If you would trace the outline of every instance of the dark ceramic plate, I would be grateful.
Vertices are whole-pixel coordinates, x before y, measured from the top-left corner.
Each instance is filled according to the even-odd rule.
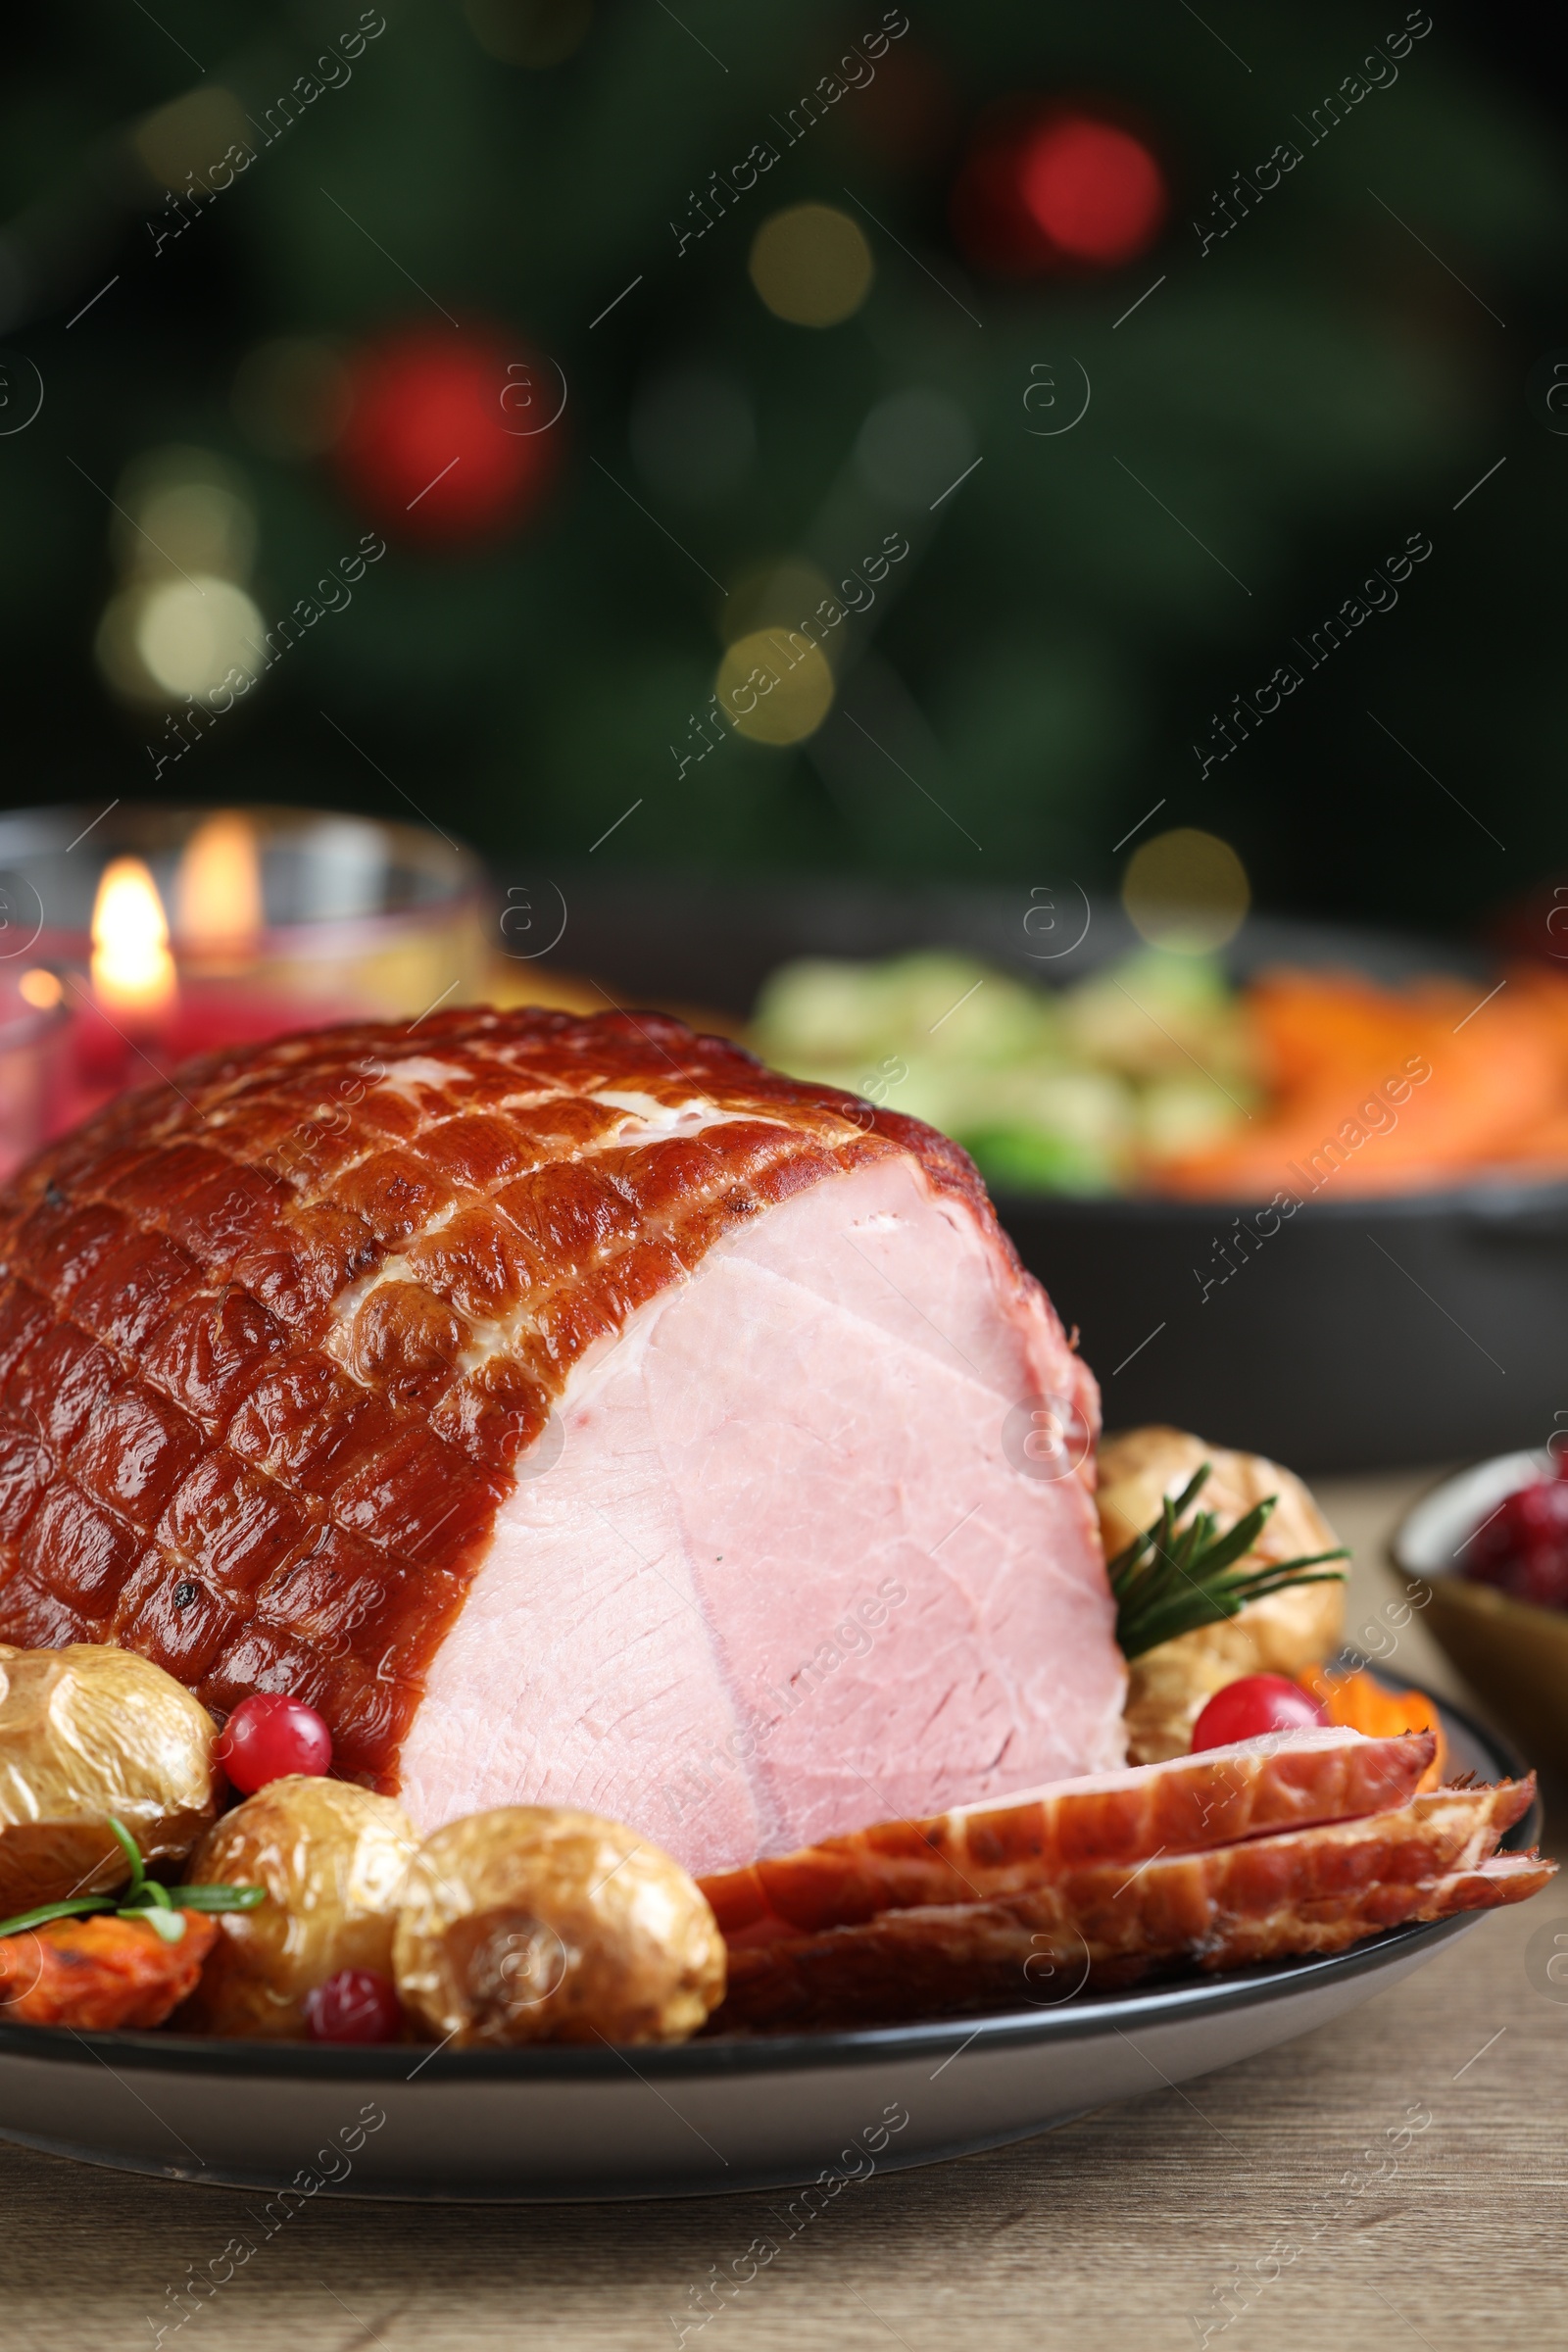
[[[431,2052],[217,2041],[172,2034],[0,2028],[0,2136],[63,2156],[192,2181],[248,2185],[270,2193],[256,2217],[258,2237],[317,2194],[462,2201],[542,2202],[690,2195],[819,2181],[813,2195],[836,2196],[871,2172],[930,2162],[1031,2135],[1094,2107],[1225,2067],[1326,2023],[1417,1968],[1478,1921],[1474,1915],[1382,1935],[1347,1952],[1122,1994],[1060,1999],[975,2020],[669,2047]],[[1503,1743],[1444,1703],[1455,1767],[1494,1780],[1522,1769]],[[1540,1832],[1535,1813],[1505,1842],[1529,1845]]]

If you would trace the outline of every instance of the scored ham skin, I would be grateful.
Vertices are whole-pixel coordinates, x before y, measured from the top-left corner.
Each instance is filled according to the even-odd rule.
[[[1337,1728],[1285,1733],[1010,1797],[1003,1806],[967,1806],[924,1821],[893,1821],[703,1881],[703,1889],[728,1941],[758,1944],[869,1919],[881,1911],[982,1900],[1022,1890],[1074,1866],[1104,1862],[1125,1869],[1158,1854],[1184,1854],[1268,1834],[1360,1817],[1404,1805],[1414,1794],[1436,1750],[1431,1733],[1374,1739]]]
[[[1400,1807],[1361,1819],[1263,1837],[1195,1854],[1154,1857],[1128,1873],[1125,1864],[1089,1863],[1005,1897],[883,1912],[866,1921],[768,1943],[731,1942],[727,1993],[707,2031],[801,2031],[1013,2006],[1051,2007],[1084,1989],[1112,1989],[1191,1966],[1207,1972],[1279,1958],[1336,1951],[1391,1927],[1526,1899],[1549,1882],[1558,1866],[1535,1855],[1495,1855],[1496,1840],[1531,1807],[1534,1776],[1520,1783],[1422,1792]]]
[[[403,1027],[364,1023],[209,1056],[109,1108],[21,1172],[0,1208],[0,1640],[38,1646],[110,1640],[153,1657],[220,1712],[254,1690],[289,1690],[327,1716],[340,1770],[405,1800],[422,1829],[492,1803],[568,1803],[629,1821],[695,1869],[719,1869],[894,1813],[923,1813],[1121,1762],[1124,1675],[1091,1503],[1099,1396],[1039,1287],[1019,1266],[963,1153],[920,1124],[770,1073],[739,1049],[660,1015],[457,1010]],[[1054,1478],[1022,1475],[1004,1448],[1009,1411],[1048,1397],[1083,1440]]]

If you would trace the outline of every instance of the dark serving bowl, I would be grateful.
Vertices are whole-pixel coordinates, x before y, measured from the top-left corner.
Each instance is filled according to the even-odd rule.
[[[1026,1263],[1043,1279],[1102,1383],[1108,1427],[1165,1419],[1315,1473],[1448,1460],[1546,1442],[1564,1392],[1560,1334],[1568,1327],[1568,1184],[1479,1181],[1446,1192],[1312,1200],[1260,1241],[1236,1227],[1262,1205],[1131,1198],[999,1197],[998,1207]],[[732,1018],[748,1014],[760,983],[779,962],[805,954],[871,958],[945,946],[1046,984],[1077,978],[1140,944],[1118,907],[1091,905],[1075,885],[989,891],[825,882],[750,885],[655,874],[612,877],[543,869],[498,877],[511,894],[501,944],[525,967],[529,944],[550,942],[539,967],[589,974],[623,1004],[706,1005]],[[1454,946],[1335,926],[1251,917],[1228,953],[1238,979],[1273,962],[1354,968],[1385,983],[1439,969],[1488,983],[1485,959]]]

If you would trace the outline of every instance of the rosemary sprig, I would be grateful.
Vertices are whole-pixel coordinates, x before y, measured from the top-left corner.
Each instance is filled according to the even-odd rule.
[[[143,1920],[167,1943],[178,1943],[186,1932],[181,1910],[220,1913],[253,1909],[265,1899],[265,1887],[220,1884],[183,1886],[172,1892],[160,1882],[147,1877],[139,1849],[132,1836],[117,1818],[109,1815],[107,1824],[131,1865],[129,1887],[119,1900],[114,1894],[85,1895],[53,1902],[0,1922],[0,1936],[14,1935],[59,1919],[110,1912],[119,1917]]]
[[[1117,1642],[1128,1660],[1188,1632],[1234,1617],[1249,1602],[1291,1586],[1345,1579],[1346,1571],[1323,1565],[1350,1556],[1345,1547],[1248,1570],[1234,1568],[1252,1548],[1279,1497],[1267,1496],[1221,1537],[1214,1514],[1199,1510],[1185,1528],[1178,1524],[1210,1474],[1211,1464],[1202,1463],[1176,1500],[1165,1497],[1158,1522],[1141,1534],[1108,1563],[1107,1574],[1117,1608]]]

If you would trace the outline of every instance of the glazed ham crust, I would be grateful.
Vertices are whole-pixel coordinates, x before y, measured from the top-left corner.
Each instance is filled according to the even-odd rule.
[[[1207,1972],[1290,1956],[1339,1951],[1382,1930],[1526,1899],[1550,1882],[1557,1865],[1537,1855],[1496,1854],[1497,1840],[1530,1809],[1534,1777],[1522,1782],[1429,1791],[1368,1817],[1252,1838],[1198,1853],[1154,1854],[1129,1873],[1124,1862],[1086,1862],[997,1899],[883,1911],[858,1923],[764,1943],[731,1942],[728,1992],[708,2031],[800,2031],[1013,2006],[1051,2007],[1084,1989],[1112,1989],[1194,1965]]]
[[[1431,1733],[1370,1740],[1348,1730],[1323,1730],[1221,1747],[1008,1798],[1001,1805],[971,1806],[919,1822],[894,1821],[703,1881],[703,1889],[729,1943],[755,1945],[869,1920],[882,1912],[984,1900],[1019,1892],[1086,1865],[1114,1865],[1119,1875],[1157,1856],[1187,1854],[1271,1834],[1363,1817],[1401,1806],[1414,1795],[1436,1749]]]
[[[713,1245],[809,1188],[890,1158],[914,1159],[930,1191],[958,1199],[987,1235],[1005,1283],[1031,1292],[965,1155],[929,1129],[843,1095],[775,1076],[736,1047],[657,1014],[461,1010],[401,1027],[360,1024],[202,1058],[165,1085],[122,1099],[23,1171],[0,1210],[0,1639],[37,1647],[109,1640],[150,1656],[220,1712],[253,1690],[285,1690],[320,1708],[334,1732],[339,1771],[387,1790],[433,1654],[456,1620],[514,1474],[582,1358],[613,1345],[642,1306],[689,1278]],[[1086,1428],[1098,1421],[1093,1382],[1073,1360]]]

